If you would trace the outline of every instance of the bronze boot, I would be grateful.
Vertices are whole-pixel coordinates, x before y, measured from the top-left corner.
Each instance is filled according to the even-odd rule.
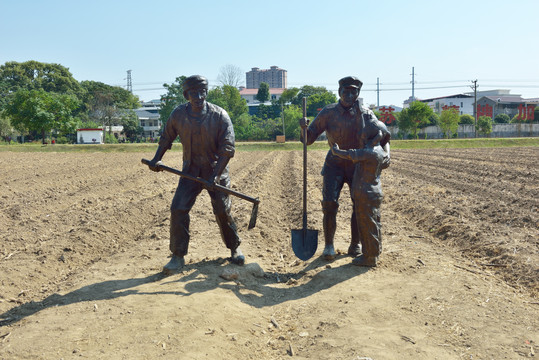
[[[234,250],[231,250],[231,257],[230,261],[233,263],[241,266],[244,265],[245,261],[245,257],[239,247]]]
[[[176,255],[172,255],[171,259],[163,268],[163,273],[166,275],[170,275],[174,274],[178,272],[182,269],[185,264],[185,261],[183,257],[180,257]]]
[[[368,267],[376,267],[377,265],[378,260],[378,256],[366,256],[363,254],[358,257],[357,257],[352,260],[352,264],[357,266]]]

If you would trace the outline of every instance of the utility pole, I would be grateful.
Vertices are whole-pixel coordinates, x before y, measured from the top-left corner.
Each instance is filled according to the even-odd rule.
[[[377,107],[381,106],[380,105],[379,100],[379,95],[380,91],[379,86],[379,79],[377,76]]]
[[[126,86],[127,91],[131,92],[132,94],[132,84],[131,71],[133,70],[127,70],[127,88]]]
[[[474,84],[470,87],[474,90],[474,114],[475,124],[474,128],[475,132],[475,138],[477,138],[477,123],[478,119],[477,104],[477,90],[478,86],[477,83],[477,79],[472,81],[470,81]]]
[[[415,95],[414,91],[415,83],[415,74],[414,67],[412,67],[412,82],[411,80],[412,86],[412,102],[415,101]]]
[[[285,104],[281,103],[281,113],[282,119],[283,133],[283,137],[284,135],[286,140],[285,127],[285,120],[284,105]]]

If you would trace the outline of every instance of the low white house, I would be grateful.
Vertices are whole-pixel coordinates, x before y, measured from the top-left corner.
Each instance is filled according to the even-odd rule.
[[[84,128],[82,129],[77,129],[77,144],[103,144],[103,128]]]
[[[161,104],[160,100],[153,100],[149,102],[143,102],[141,108],[134,110],[139,120],[139,124],[144,130],[144,136],[148,137],[159,138],[159,132],[161,128],[161,124],[159,111]]]
[[[242,87],[239,88],[240,94],[240,96],[244,99],[245,99],[248,104],[257,103],[259,103],[259,101],[255,99],[259,89],[254,89]],[[270,100],[278,100],[281,96],[285,89],[283,88],[270,88],[269,90],[270,96]]]

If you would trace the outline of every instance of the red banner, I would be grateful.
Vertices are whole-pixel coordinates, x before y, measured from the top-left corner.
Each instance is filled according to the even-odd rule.
[[[534,117],[535,105],[528,105],[520,104],[518,108],[519,112],[517,119],[522,120],[529,120],[533,121]]]
[[[487,104],[486,104],[482,106],[479,103],[477,106],[477,113],[478,117],[485,116],[487,116],[491,118],[493,117],[493,107]]]
[[[378,119],[387,125],[390,125],[397,121],[393,114],[394,108],[390,107],[384,107],[386,106],[379,108],[380,114],[380,119]]]

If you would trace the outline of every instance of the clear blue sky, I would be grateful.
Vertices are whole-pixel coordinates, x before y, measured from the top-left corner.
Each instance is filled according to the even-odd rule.
[[[158,98],[163,92],[162,83],[172,83],[177,76],[199,74],[206,76],[216,86],[219,69],[226,64],[236,65],[245,72],[253,67],[266,68],[275,65],[288,70],[288,86],[318,85],[335,91],[339,77],[357,75],[364,83],[361,95],[367,104],[376,103],[376,82],[379,77],[381,85],[380,105],[399,105],[411,95],[411,67],[415,67],[415,97],[428,98],[471,91],[471,80],[478,79],[479,90],[502,88],[529,98],[539,96],[539,0],[400,1],[368,0],[319,1],[277,0],[263,2],[231,0],[181,1],[146,1],[0,0],[0,62],[33,60],[67,66],[77,80],[92,80],[126,87],[127,70],[132,70],[133,91],[144,101]]]

